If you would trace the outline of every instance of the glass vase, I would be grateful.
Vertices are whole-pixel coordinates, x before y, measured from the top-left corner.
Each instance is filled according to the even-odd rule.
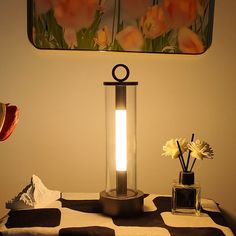
[[[174,182],[172,186],[172,213],[175,214],[185,214],[200,215],[201,208],[200,199],[201,189],[199,184],[195,183],[194,176],[194,172],[187,172],[181,171],[179,175],[179,180]]]

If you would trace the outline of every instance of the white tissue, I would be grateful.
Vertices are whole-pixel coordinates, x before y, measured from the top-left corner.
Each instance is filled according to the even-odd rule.
[[[9,209],[20,210],[25,209],[40,208],[45,207],[51,203],[52,203],[60,198],[60,192],[58,191],[53,190],[49,190],[42,182],[40,178],[35,175],[33,175],[31,179],[31,183],[24,188],[18,195],[6,203],[6,208]]]

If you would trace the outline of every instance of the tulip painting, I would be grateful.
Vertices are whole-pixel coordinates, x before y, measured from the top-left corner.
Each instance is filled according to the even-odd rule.
[[[12,105],[8,104],[0,103],[0,141],[4,141],[9,138],[16,126],[19,120],[19,110],[17,106]]]
[[[43,49],[85,50],[121,51],[132,52],[146,52],[167,53],[190,54],[200,54],[206,51],[211,45],[213,21],[214,0],[108,0],[28,0],[29,15],[28,22],[28,30],[30,40],[36,48]]]

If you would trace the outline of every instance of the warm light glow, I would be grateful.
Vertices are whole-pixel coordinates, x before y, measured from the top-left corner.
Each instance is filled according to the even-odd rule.
[[[116,132],[116,141],[115,146],[116,144],[116,170],[119,171],[126,171],[127,169],[127,131],[126,110],[116,110],[115,124]]]

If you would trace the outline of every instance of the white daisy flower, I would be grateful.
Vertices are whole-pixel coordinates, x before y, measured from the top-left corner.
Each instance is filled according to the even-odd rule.
[[[196,141],[192,142],[190,142],[187,146],[191,153],[190,152],[191,157],[198,159],[203,160],[203,158],[212,159],[214,155],[213,151],[210,145],[204,141],[200,141],[198,138]]]
[[[180,153],[177,143],[178,140],[181,149],[182,155],[187,149],[187,141],[185,139],[181,138],[177,139],[172,139],[166,142],[166,143],[163,147],[164,154],[163,152],[162,156],[171,156],[173,160],[174,159],[175,159],[179,157]]]

